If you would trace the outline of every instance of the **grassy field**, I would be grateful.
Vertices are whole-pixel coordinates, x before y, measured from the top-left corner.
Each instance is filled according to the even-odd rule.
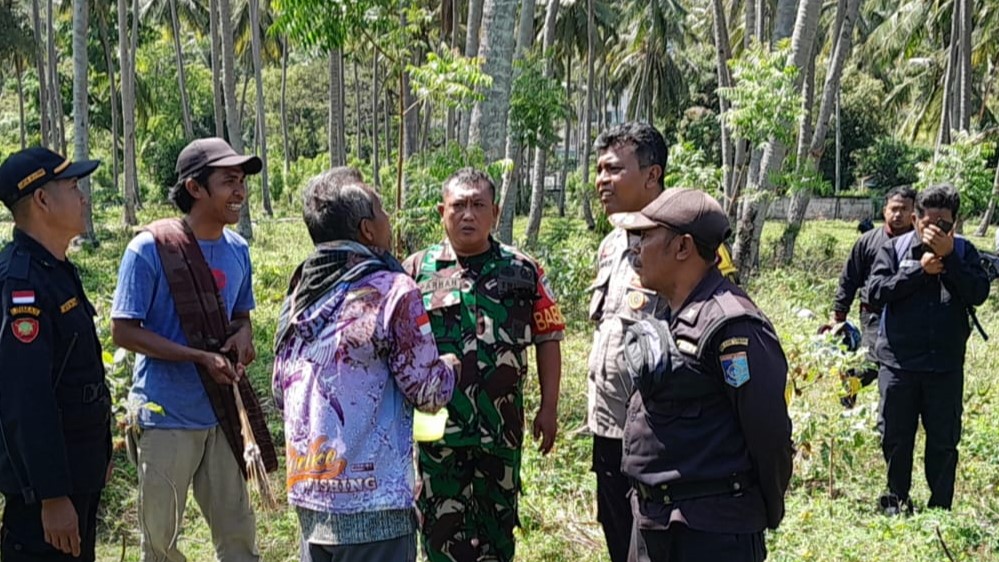
[[[918,510],[912,518],[886,518],[876,513],[875,501],[885,483],[876,427],[876,390],[864,389],[856,409],[844,412],[838,403],[839,382],[820,364],[816,378],[815,358],[809,355],[810,336],[828,315],[839,269],[857,235],[853,223],[823,222],[806,224],[793,267],[776,269],[767,261],[780,230],[780,224],[767,225],[763,247],[764,271],[747,288],[778,328],[794,368],[809,364],[812,376],[796,375],[797,390],[791,403],[798,454],[784,524],[767,538],[771,560],[878,561],[999,560],[999,495],[995,494],[999,478],[999,390],[994,381],[999,348],[974,335],[969,343],[963,437],[954,512]],[[584,434],[586,359],[590,344],[590,329],[581,319],[585,301],[582,291],[591,276],[593,253],[599,238],[572,221],[548,219],[538,254],[542,257],[572,324],[564,345],[559,437],[552,455],[541,457],[530,439],[524,461],[524,483],[517,560],[591,562],[606,560],[601,532],[595,520],[594,482],[589,467],[589,438]],[[258,308],[254,315],[258,359],[249,371],[257,389],[269,399],[271,347],[276,317],[288,275],[311,247],[303,226],[295,219],[262,219],[257,225],[252,251]],[[98,560],[138,560],[138,528],[135,512],[135,472],[122,453],[116,454],[117,471],[105,497]],[[84,282],[100,314],[100,330],[109,352],[108,317],[118,261],[131,233],[110,216],[99,218],[101,247],[77,251],[72,257],[83,269]],[[297,523],[291,511],[285,507],[273,512],[258,511],[259,544],[265,561],[280,562],[297,560]],[[189,503],[181,547],[191,561],[213,560],[210,536],[193,499]],[[999,307],[994,296],[979,312],[986,329],[999,338]],[[921,470],[921,444],[917,446],[914,498],[924,504],[928,496]],[[124,361],[113,367],[111,375],[121,390],[127,386],[129,363]],[[539,396],[533,372],[527,386],[528,416],[532,416]],[[271,428],[282,442],[280,418],[271,415]],[[282,490],[283,472],[273,476],[273,484]],[[9,223],[0,223],[0,239],[8,236]],[[157,209],[143,215],[146,220],[168,211]],[[990,239],[974,239],[980,247],[991,248]]]

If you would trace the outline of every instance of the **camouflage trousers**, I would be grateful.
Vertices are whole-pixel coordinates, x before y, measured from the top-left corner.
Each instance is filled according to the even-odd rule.
[[[477,447],[449,447],[437,444],[420,443],[419,464],[422,489],[417,503],[422,518],[421,529],[423,550],[429,562],[512,561],[515,549],[513,531],[519,524],[517,505],[520,488],[520,473],[521,451],[517,449],[484,449]]]

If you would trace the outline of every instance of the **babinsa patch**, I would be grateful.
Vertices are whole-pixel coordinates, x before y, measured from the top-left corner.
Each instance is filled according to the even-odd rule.
[[[734,388],[738,388],[747,382],[750,378],[750,372],[747,355],[744,351],[737,353],[720,356],[721,364],[724,375],[725,382]]]

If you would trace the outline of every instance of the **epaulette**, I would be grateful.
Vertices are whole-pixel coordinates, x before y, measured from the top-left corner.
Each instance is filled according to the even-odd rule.
[[[10,245],[0,253],[0,280],[12,279],[28,281],[30,272],[31,258],[30,253],[23,251],[19,251],[15,246]]]

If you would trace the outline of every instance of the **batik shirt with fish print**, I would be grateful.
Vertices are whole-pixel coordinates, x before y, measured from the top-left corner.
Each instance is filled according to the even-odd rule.
[[[293,327],[276,352],[273,384],[276,401],[285,418],[288,502],[295,506],[321,512],[347,514],[368,511],[411,508],[414,500],[413,435],[413,408],[430,412],[445,406],[451,398],[455,376],[451,368],[440,359],[420,293],[414,281],[402,273],[380,271],[353,283],[336,284],[323,298],[293,319]]]

